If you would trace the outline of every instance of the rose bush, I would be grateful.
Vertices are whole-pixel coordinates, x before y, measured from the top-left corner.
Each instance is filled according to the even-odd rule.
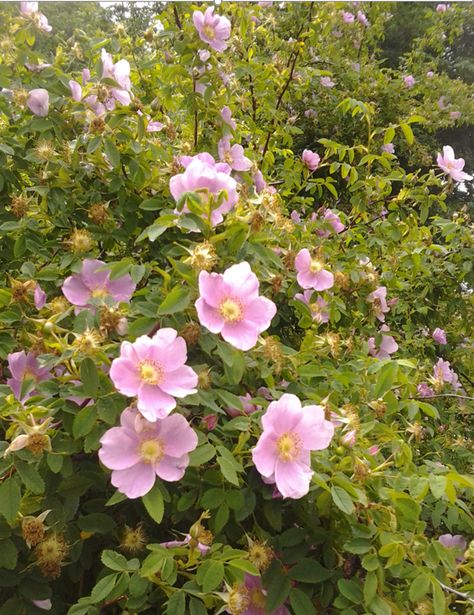
[[[426,27],[396,68],[383,66],[382,47],[392,3],[227,3],[217,7],[175,3],[160,8],[159,20],[132,37],[125,23],[111,23],[106,35],[78,29],[64,39],[34,2],[3,3],[0,66],[0,359],[0,615],[43,612],[96,615],[102,612],[255,615],[467,613],[474,603],[472,404],[474,396],[472,319],[472,225],[466,201],[474,165],[438,136],[445,130],[473,125],[473,86],[444,72],[443,60],[473,8],[459,5],[424,6]]]

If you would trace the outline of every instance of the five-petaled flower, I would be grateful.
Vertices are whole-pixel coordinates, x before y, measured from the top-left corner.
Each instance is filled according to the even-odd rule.
[[[295,259],[295,267],[297,271],[297,283],[304,289],[311,289],[320,291],[330,289],[334,284],[334,275],[324,268],[326,264],[318,257],[312,257],[309,249],[301,249],[298,253]]]
[[[258,335],[269,327],[276,312],[276,306],[270,299],[258,296],[259,286],[259,281],[246,261],[229,267],[223,274],[202,271],[199,276],[199,284],[200,296],[196,302],[196,308],[200,322],[213,333],[220,333],[225,340],[235,347],[244,350],[250,350],[257,342]]]
[[[437,158],[437,163],[440,169],[452,178],[455,182],[469,181],[473,179],[473,177],[463,171],[465,164],[465,160],[461,158],[456,159],[453,148],[450,146],[443,146],[443,153],[438,153]]]
[[[25,401],[34,394],[34,385],[41,382],[49,379],[52,377],[49,369],[45,367],[41,367],[35,354],[31,352],[26,353],[24,350],[15,353],[11,353],[7,356],[8,364],[12,377],[7,379],[7,383],[13,392],[16,398],[20,401]],[[30,381],[30,386],[22,393],[22,389],[26,381]]]
[[[168,328],[162,328],[151,338],[145,335],[139,337],[132,343],[125,341],[121,344],[120,357],[113,360],[110,370],[110,376],[117,390],[124,395],[130,397],[137,396],[137,408],[145,418],[151,421],[164,418],[176,407],[176,398],[182,398],[195,393],[198,380],[198,376],[194,370],[185,364],[187,359],[187,349],[185,340],[177,335],[176,329]]]
[[[334,434],[334,425],[325,419],[324,407],[317,405],[311,405],[303,408],[298,397],[292,394],[283,394],[279,400],[271,402],[262,418],[263,432],[252,452],[253,461],[257,469],[263,477],[274,480],[278,489],[283,496],[295,499],[301,498],[308,493],[311,479],[313,472],[311,468],[311,452],[327,448]]]
[[[143,496],[152,489],[157,476],[166,481],[174,482],[182,478],[189,463],[188,453],[197,447],[198,437],[182,415],[176,414],[151,422],[147,421],[134,408],[126,408],[121,416],[120,425],[107,430],[100,440],[101,446],[98,454],[101,461],[106,467],[112,470],[111,482],[121,492],[131,499]]]
[[[378,288],[367,296],[367,300],[373,304],[374,311],[376,316],[379,321],[384,322],[385,320],[385,314],[391,310],[387,303],[386,299],[387,291],[386,287],[383,286]]]
[[[81,272],[68,277],[64,282],[62,288],[63,293],[70,303],[79,307],[92,307],[93,301],[113,302],[117,303],[122,302],[129,302],[132,295],[136,287],[132,280],[131,276],[127,274],[113,280],[110,280],[111,270],[104,268],[106,264],[102,261],[91,259],[85,259],[82,264]]]
[[[193,16],[193,22],[201,40],[209,44],[212,49],[221,52],[225,50],[227,46],[227,39],[230,37],[231,25],[230,21],[225,17],[214,14],[214,7],[208,7],[204,13],[200,11],[194,11]]]

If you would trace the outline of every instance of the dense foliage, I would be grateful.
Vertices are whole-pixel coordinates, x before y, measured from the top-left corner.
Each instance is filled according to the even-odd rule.
[[[190,3],[153,4],[158,17],[116,11],[114,22],[94,3],[74,3],[70,19],[49,3],[2,3],[0,46],[0,362],[0,615],[131,613],[263,615],[469,613],[474,603],[474,547],[472,419],[473,381],[472,164],[463,162],[457,142],[439,141],[441,135],[468,133],[474,121],[473,89],[457,53],[469,47],[472,6],[423,4],[402,45],[404,54],[394,61],[392,18],[400,9],[391,3],[225,3],[214,8]]]

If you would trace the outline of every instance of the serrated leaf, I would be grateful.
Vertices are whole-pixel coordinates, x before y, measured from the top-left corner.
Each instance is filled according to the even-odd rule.
[[[340,487],[334,485],[331,489],[331,495],[335,505],[343,512],[349,515],[353,513],[354,509],[354,504],[352,500],[346,491]]]
[[[95,406],[87,406],[79,411],[74,418],[72,427],[73,437],[76,439],[86,436],[93,428],[97,418],[97,412]]]
[[[281,574],[273,574],[270,579],[267,588],[268,589],[266,604],[266,610],[268,613],[272,613],[286,601],[291,587],[291,581],[289,577]]]
[[[126,571],[128,568],[128,563],[126,559],[123,555],[111,550],[105,550],[102,552],[101,559],[102,563],[108,568],[115,571],[120,572]]]
[[[112,574],[104,577],[96,584],[91,593],[91,598],[95,604],[96,603],[100,602],[106,598],[110,594],[114,588],[117,581],[117,574]]]
[[[173,314],[177,312],[180,312],[186,309],[190,302],[191,296],[191,290],[180,285],[177,285],[170,291],[164,300],[160,305],[158,309],[158,315],[164,315]]]
[[[390,390],[394,383],[399,370],[398,363],[390,361],[380,369],[374,391],[374,396],[378,399],[382,397]]]
[[[15,466],[21,479],[26,487],[34,494],[40,494],[44,493],[45,487],[44,481],[39,473],[32,465],[20,460],[15,461]]]
[[[111,165],[116,168],[120,165],[121,158],[120,157],[120,153],[115,144],[107,137],[104,142],[104,151]]]
[[[95,363],[89,356],[81,362],[80,371],[81,380],[85,394],[89,397],[93,397],[97,394],[99,383],[99,377],[97,368]]]
[[[291,588],[289,595],[290,603],[293,611],[299,615],[316,615],[316,610],[312,602],[304,592],[297,588]]]
[[[166,615],[184,615],[186,607],[186,597],[184,591],[179,590],[172,595],[167,604],[166,612],[165,610]]]
[[[2,483],[0,485],[0,512],[5,518],[9,524],[13,523],[17,515],[20,506],[21,494],[20,489],[15,479],[11,477],[7,479]]]

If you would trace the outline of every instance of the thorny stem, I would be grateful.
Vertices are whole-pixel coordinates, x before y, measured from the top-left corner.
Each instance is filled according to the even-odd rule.
[[[410,397],[407,399],[413,400],[424,399],[428,399],[446,397],[450,397],[463,399],[470,400],[474,400],[474,397],[467,396],[456,394],[444,393],[446,394],[436,394],[425,397],[422,396]]]
[[[465,600],[471,604],[474,604],[474,599],[472,598],[467,594],[454,589],[442,583],[442,582],[438,581],[439,585],[446,591],[454,594],[460,597]]]

